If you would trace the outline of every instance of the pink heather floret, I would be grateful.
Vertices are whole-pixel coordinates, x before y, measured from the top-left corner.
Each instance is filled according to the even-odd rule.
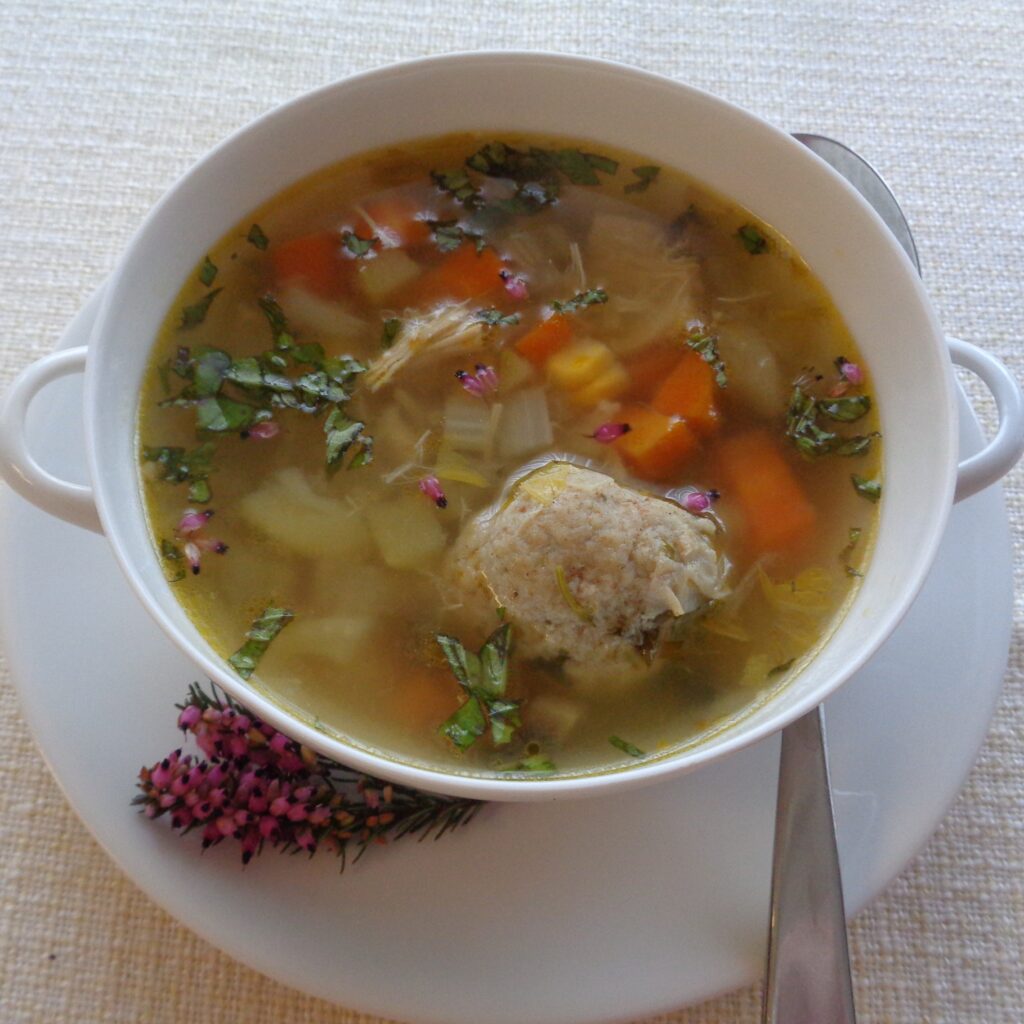
[[[713,502],[718,496],[717,492],[711,491],[706,492],[694,490],[686,494],[681,501],[682,506],[688,511],[695,514],[700,514],[709,510]]]
[[[470,374],[462,370],[458,370],[455,375],[465,390],[476,397],[484,397],[486,391],[484,386],[476,376]]]
[[[844,361],[841,365],[840,371],[842,376],[850,383],[857,386],[863,383],[863,371],[858,365],[848,361]]]
[[[213,509],[200,511],[187,510],[178,524],[177,531],[179,534],[186,535],[193,533],[203,528],[214,513]]]
[[[184,730],[192,729],[202,718],[202,713],[199,707],[194,704],[190,704],[182,710],[178,718],[178,727]]]
[[[260,440],[270,439],[278,435],[281,429],[279,424],[272,420],[268,420],[256,424],[248,429],[248,436]]]
[[[200,551],[196,544],[189,542],[184,545],[184,553],[194,575],[200,573]]]
[[[608,444],[616,440],[631,430],[629,423],[612,423],[610,422],[602,425],[596,429],[594,433],[590,437],[599,443]]]
[[[476,364],[476,378],[487,392],[493,392],[497,391],[499,384],[498,374],[492,366],[481,364]]]
[[[506,290],[510,297],[518,301],[526,300],[529,294],[525,280],[521,277],[507,272],[502,272]]]
[[[428,497],[437,507],[442,509],[447,507],[447,500],[438,478],[432,474],[421,479],[418,484],[420,491]]]
[[[202,550],[224,555],[228,550],[228,545],[221,540],[210,538],[196,538],[194,542],[196,546]]]

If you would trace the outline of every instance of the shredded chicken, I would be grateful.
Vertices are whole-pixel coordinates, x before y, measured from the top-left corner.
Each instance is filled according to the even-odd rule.
[[[468,312],[468,302],[455,305],[442,306],[427,313],[413,316],[403,321],[391,347],[373,361],[362,379],[362,385],[375,392],[387,384],[414,358],[434,358],[455,352],[467,352],[481,347],[485,326]]]

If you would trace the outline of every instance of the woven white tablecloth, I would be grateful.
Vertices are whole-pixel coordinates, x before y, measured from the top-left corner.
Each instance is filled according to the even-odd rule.
[[[1000,356],[1024,380],[1024,8],[1018,0],[904,2],[610,0],[494,0],[482,6],[432,0],[188,2],[2,0],[0,24],[0,389],[23,366],[52,347],[63,326],[105,275],[149,207],[186,168],[223,135],[280,101],[354,71],[406,57],[458,49],[501,48],[556,49],[623,60],[705,87],[792,130],[818,131],[843,139],[878,165],[904,204],[918,241],[926,282],[945,327]],[[0,657],[0,1023],[5,1024],[354,1022],[368,1019],[292,992],[228,959],[176,923],[123,878],[66,807],[28,736]],[[851,929],[858,1002],[864,1022],[1020,1024],[1024,1009],[1024,605],[1018,596],[1006,692],[979,761],[953,811],[919,857]],[[663,1019],[694,1024],[757,1021],[759,993],[752,989]],[[1024,593],[1024,474],[1018,469],[1006,481],[1019,595]]]

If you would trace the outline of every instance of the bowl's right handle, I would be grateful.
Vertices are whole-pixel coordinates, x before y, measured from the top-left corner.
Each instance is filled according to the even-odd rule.
[[[26,416],[32,399],[49,383],[65,376],[84,371],[87,349],[81,347],[54,352],[29,365],[15,379],[7,392],[0,400],[0,477],[24,498],[41,509],[61,519],[99,533],[102,529],[91,488],[59,479],[41,467],[28,450],[25,435]]]
[[[952,337],[946,337],[953,363],[975,373],[988,388],[995,399],[999,416],[999,426],[996,435],[981,451],[961,462],[959,466],[954,500],[959,501],[972,495],[1002,478],[1014,465],[1024,452],[1024,398],[1016,381],[1003,363],[979,347]]]

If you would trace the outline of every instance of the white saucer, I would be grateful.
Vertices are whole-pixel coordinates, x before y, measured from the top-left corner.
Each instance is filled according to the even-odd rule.
[[[662,1012],[755,980],[763,967],[777,756],[774,738],[686,777],[613,798],[487,808],[467,829],[443,840],[373,851],[342,876],[330,856],[308,860],[267,853],[242,870],[236,850],[224,845],[201,855],[197,835],[179,839],[163,822],[147,822],[129,806],[137,771],[180,744],[173,707],[194,677],[193,669],[136,604],[103,539],[50,519],[5,490],[0,495],[0,619],[12,672],[30,728],[69,801],[105,849],[151,898],[218,948],[284,983],[360,1011],[412,1022],[543,1024],[629,1020]],[[1001,493],[995,488],[955,507],[936,565],[905,622],[874,659],[828,704],[827,714],[847,907],[854,913],[879,894],[942,819],[974,761],[998,698],[1007,658],[1012,602],[1010,539]],[[55,383],[34,406],[29,438],[44,466],[82,480],[84,463],[78,436],[80,380]],[[62,346],[85,343],[97,304],[95,295],[66,331]],[[962,399],[961,444],[965,452],[979,448],[981,432]]]

